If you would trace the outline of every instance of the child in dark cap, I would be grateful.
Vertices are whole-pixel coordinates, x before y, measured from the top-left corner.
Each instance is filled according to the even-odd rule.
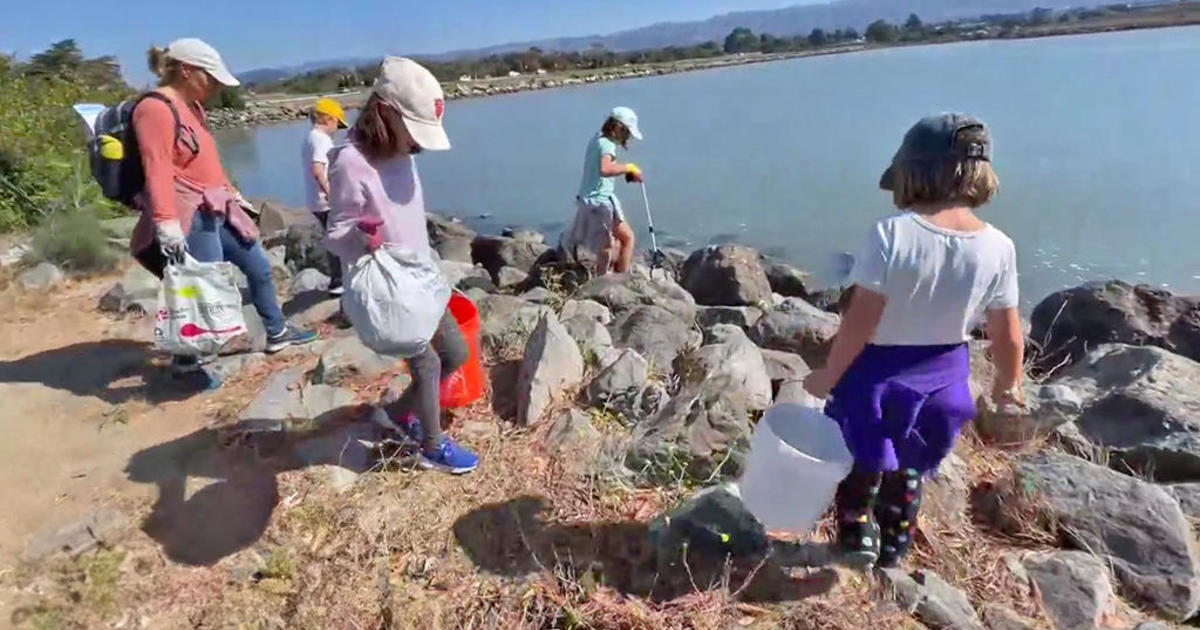
[[[1023,341],[1019,318],[1015,245],[1003,232],[978,218],[974,212],[991,200],[1000,187],[991,162],[991,143],[987,127],[976,119],[959,113],[923,118],[909,130],[879,185],[892,194],[898,213],[875,223],[849,275],[855,290],[825,367],[815,371],[804,381],[809,393],[829,399],[825,412],[839,423],[856,465],[837,491],[838,542],[843,554],[856,563],[893,567],[909,552],[917,522],[923,477],[935,470],[953,447],[961,429],[977,413],[968,388],[970,332],[978,321],[986,321],[998,373],[990,396],[998,404],[1021,404]]]

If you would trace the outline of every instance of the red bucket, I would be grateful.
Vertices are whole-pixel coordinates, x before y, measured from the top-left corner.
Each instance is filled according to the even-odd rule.
[[[452,409],[468,406],[481,398],[486,388],[486,378],[481,358],[480,345],[480,321],[477,309],[471,300],[459,292],[453,292],[448,305],[448,310],[456,321],[468,347],[468,356],[466,362],[457,370],[442,381],[440,389],[440,402],[442,409]]]

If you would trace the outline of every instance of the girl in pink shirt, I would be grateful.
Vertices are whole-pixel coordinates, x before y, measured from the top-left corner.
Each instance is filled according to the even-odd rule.
[[[413,155],[422,151],[448,150],[451,144],[441,124],[445,100],[439,83],[429,71],[410,59],[391,57],[384,60],[372,93],[350,133],[350,143],[331,152],[329,176],[330,196],[327,247],[347,265],[385,244],[428,256],[430,252],[422,187]],[[478,457],[443,434],[440,419],[440,382],[453,373],[468,359],[468,349],[454,319],[448,312],[444,314],[434,336],[423,354],[407,358],[414,382],[402,398],[374,415],[378,422],[403,433],[421,447],[421,466],[457,474],[469,473],[478,466]]]

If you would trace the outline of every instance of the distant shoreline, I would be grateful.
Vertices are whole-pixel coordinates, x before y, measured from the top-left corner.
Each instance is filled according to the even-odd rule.
[[[749,53],[702,59],[683,60],[592,71],[579,70],[488,79],[465,82],[445,82],[443,86],[448,100],[476,98],[665,75],[812,57],[916,46],[931,46],[978,41],[1008,41],[1200,25],[1200,4],[1169,9],[1174,12],[1116,16],[1082,23],[1062,24],[1058,23],[1027,27],[1007,37],[956,38],[887,44],[857,43],[820,49],[779,53]],[[336,98],[348,109],[358,108],[365,102],[370,90],[363,89],[351,92],[305,95],[263,95],[249,100],[245,109],[218,109],[209,112],[209,125],[216,129],[246,127],[285,123],[305,118],[308,109],[320,97]]]

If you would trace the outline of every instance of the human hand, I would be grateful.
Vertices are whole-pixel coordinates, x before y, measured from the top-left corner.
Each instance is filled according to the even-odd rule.
[[[186,251],[186,238],[178,220],[173,219],[157,223],[155,227],[157,239],[163,252],[170,260],[181,260]]]
[[[629,163],[626,167],[626,173],[625,178],[628,183],[640,183],[644,182],[644,175],[639,166],[633,163]]]
[[[823,399],[827,398],[839,379],[827,367],[811,371],[805,378],[803,382],[804,389],[809,393],[818,398]]]
[[[1023,409],[1026,405],[1023,388],[1019,384],[1013,385],[1008,384],[997,381],[993,385],[991,399],[996,408],[1000,409],[1007,406],[1015,406]]]
[[[373,252],[379,249],[383,244],[382,220],[375,217],[366,217],[359,220],[357,227],[366,237],[366,243],[368,252]]]

